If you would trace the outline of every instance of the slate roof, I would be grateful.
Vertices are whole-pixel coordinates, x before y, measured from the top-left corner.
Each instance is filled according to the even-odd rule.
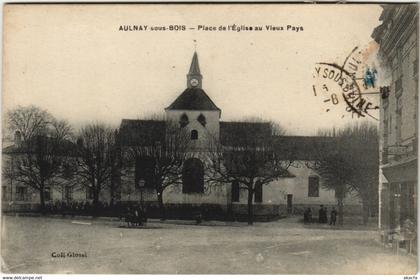
[[[189,73],[187,74],[192,75],[199,75],[201,76],[198,60],[198,57],[196,52],[194,52],[194,53],[191,65],[190,66]]]
[[[336,141],[337,140],[333,137],[307,136],[273,136],[273,139],[275,148],[280,154],[284,154],[284,159],[297,160],[314,160],[320,157],[319,156],[335,149]]]
[[[176,100],[168,107],[165,109],[174,110],[200,110],[217,111],[221,111],[214,103],[202,88],[187,88],[182,94],[178,96]]]
[[[271,136],[271,128],[270,123],[264,122],[220,122],[220,141],[222,145],[227,146],[233,146],[246,144],[247,135],[251,132],[256,138],[267,139]]]
[[[276,150],[279,154],[283,156],[285,160],[314,160],[320,155],[325,153],[334,149],[336,142],[334,137],[304,136],[276,136],[272,135],[270,123],[266,122],[262,122],[258,123],[254,122],[220,122],[220,140],[222,145],[234,147],[235,146],[246,145],[246,137],[251,132],[254,139],[260,138],[265,140],[271,139]]]
[[[165,139],[166,122],[162,120],[137,120],[123,119],[120,126],[119,135],[119,141],[122,146],[144,146],[151,145],[158,141],[163,143]]]
[[[266,122],[220,122],[220,141],[223,146],[235,147],[247,144],[247,136],[251,132],[254,139],[271,140],[277,152],[286,160],[314,160],[323,154],[335,149],[337,144],[335,137],[303,136],[273,136],[270,123]],[[157,140],[164,144],[166,125],[165,121],[151,120],[133,120],[123,119],[120,128],[119,138],[122,146],[145,146],[154,144]]]
[[[26,142],[20,145],[13,144],[9,146],[2,148],[2,154],[12,154],[33,153],[37,152],[37,148],[41,145],[45,148],[45,153],[54,153],[55,155],[72,156],[77,155],[77,148],[76,144],[68,140],[62,141],[59,146],[55,146],[55,144],[53,144],[53,140],[49,137],[43,136],[39,136],[35,138],[30,142]]]

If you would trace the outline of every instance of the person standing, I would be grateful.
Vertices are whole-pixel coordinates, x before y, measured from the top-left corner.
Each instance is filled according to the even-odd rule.
[[[323,207],[323,216],[322,220],[323,218],[323,223],[328,224],[328,214],[327,207]]]
[[[308,207],[308,216],[307,216],[309,224],[310,223],[312,223],[312,211],[310,207]]]
[[[318,212],[318,221],[319,223],[323,223],[324,217],[323,219],[324,215],[324,209],[323,205],[320,205],[320,208]]]
[[[305,209],[304,214],[304,223],[311,223],[312,218],[311,207],[310,209],[309,207]]]
[[[336,223],[337,212],[334,206],[333,205],[330,215],[330,225],[335,225]]]

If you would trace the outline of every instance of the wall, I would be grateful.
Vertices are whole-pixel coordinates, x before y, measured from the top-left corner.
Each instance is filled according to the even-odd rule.
[[[209,141],[210,137],[214,137],[215,139],[219,139],[219,111],[202,111],[180,110],[166,110],[167,118],[172,121],[178,124],[181,116],[185,113],[188,117],[189,121],[187,128],[190,132],[194,129],[198,131],[198,140],[193,141],[192,147],[193,149],[208,148]],[[200,114],[204,115],[206,119],[206,126],[203,127],[197,120],[197,119]]]

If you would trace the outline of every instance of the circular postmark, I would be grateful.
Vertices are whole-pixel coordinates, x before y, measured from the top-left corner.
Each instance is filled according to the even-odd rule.
[[[342,64],[331,62],[320,62],[315,65],[313,76],[314,80],[313,87],[313,94],[317,97],[321,97],[326,107],[325,113],[337,109],[342,111],[341,119],[350,114],[352,118],[370,117],[378,121],[378,114],[380,90],[377,81],[378,72],[375,66],[375,60],[376,50],[375,45],[371,45],[363,50],[358,47],[353,48]]]

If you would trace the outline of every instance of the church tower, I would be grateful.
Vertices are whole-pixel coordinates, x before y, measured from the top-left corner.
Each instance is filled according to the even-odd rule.
[[[187,74],[187,87],[175,100],[171,105],[165,108],[167,119],[179,124],[180,128],[186,128],[191,134],[191,139],[198,146],[208,144],[206,141],[211,136],[218,140],[219,134],[219,120],[221,115],[221,111],[210,98],[202,88],[202,81],[203,77],[200,70],[198,56],[197,52],[194,52],[188,73]]]
[[[198,88],[202,88],[202,78],[203,78],[200,72],[200,71],[197,52],[194,52],[194,53],[189,71],[189,73],[187,75],[187,87],[190,88],[194,88],[194,87]]]

